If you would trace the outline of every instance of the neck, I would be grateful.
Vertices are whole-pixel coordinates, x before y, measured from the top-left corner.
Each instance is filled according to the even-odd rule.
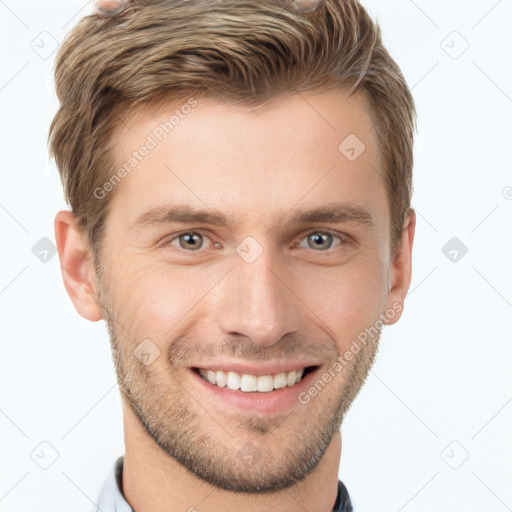
[[[185,511],[196,512],[207,510],[211,512],[237,512],[241,510],[252,512],[269,511],[282,512],[299,509],[331,512],[337,495],[338,474],[341,452],[341,433],[337,432],[316,468],[303,480],[286,489],[270,494],[260,494],[256,495],[236,493],[217,488],[195,476],[161,449],[147,433],[141,425],[129,406],[123,404],[123,415],[125,450],[123,473],[123,491],[126,499],[134,511],[171,512]]]

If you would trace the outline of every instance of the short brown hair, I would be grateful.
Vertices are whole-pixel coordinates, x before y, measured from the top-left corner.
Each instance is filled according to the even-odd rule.
[[[416,113],[412,96],[399,67],[383,46],[380,29],[357,0],[325,0],[310,13],[297,8],[298,0],[130,0],[121,12],[112,16],[96,13],[82,18],[65,39],[57,55],[55,66],[55,83],[60,106],[51,125],[49,136],[50,156],[55,158],[67,200],[79,224],[86,232],[91,249],[98,257],[112,191],[107,199],[98,200],[93,192],[113,175],[115,164],[111,136],[122,117],[154,102],[179,100],[189,96],[214,98],[241,105],[259,105],[283,93],[339,89],[351,93],[362,90],[369,103],[387,186],[391,218],[391,247],[393,253],[400,245],[403,222],[410,209],[412,191],[413,137],[416,126]]]

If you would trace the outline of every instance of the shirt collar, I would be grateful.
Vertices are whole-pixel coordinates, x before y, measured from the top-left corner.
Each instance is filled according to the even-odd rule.
[[[122,492],[122,475],[124,456],[120,456],[115,462],[108,474],[101,489],[98,504],[98,512],[133,512],[133,510],[126,501]]]

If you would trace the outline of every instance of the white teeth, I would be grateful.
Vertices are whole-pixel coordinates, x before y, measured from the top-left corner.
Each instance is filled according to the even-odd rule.
[[[287,373],[287,386],[291,386],[295,384],[296,374],[295,370],[292,371]]]
[[[240,377],[237,373],[233,372],[228,372],[227,375],[227,387],[232,390],[238,390],[240,387]]]
[[[198,369],[203,378],[211,383],[220,387],[227,387],[232,390],[240,390],[244,392],[270,392],[276,389],[293,386],[301,380],[304,373],[304,369],[294,370],[273,375],[268,375],[258,376],[247,374],[240,374],[231,371],[227,372],[219,370],[215,371],[202,369]]]
[[[273,390],[273,379],[271,375],[265,375],[263,376],[259,376],[257,379],[257,391],[260,392],[269,392]]]
[[[240,381],[240,390],[246,392],[252,392],[257,391],[258,387],[258,377],[251,375],[243,374]]]
[[[225,387],[227,383],[227,378],[225,373],[221,371],[217,371],[216,373],[215,371],[215,376],[216,384],[221,387]]]
[[[287,383],[287,379],[286,374],[285,372],[278,374],[273,377],[274,387],[276,389],[282,388],[286,387]]]
[[[214,372],[211,370],[207,370],[207,379],[210,383],[215,384],[216,382],[216,377],[215,372]]]

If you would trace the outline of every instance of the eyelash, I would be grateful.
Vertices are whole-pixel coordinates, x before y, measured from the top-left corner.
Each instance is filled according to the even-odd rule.
[[[309,236],[313,234],[327,234],[339,239],[340,243],[336,246],[325,250],[320,250],[316,251],[308,247],[301,247],[306,249],[310,249],[314,252],[331,254],[335,249],[341,247],[350,243],[349,239],[345,236],[342,236],[331,231],[325,230],[314,230],[305,234],[301,240],[305,239]],[[174,241],[179,239],[180,236],[187,234],[198,234],[204,237],[204,238],[208,238],[206,232],[200,229],[194,230],[188,230],[178,233],[172,238],[165,241],[161,244],[161,247],[166,247],[171,246]],[[186,253],[200,253],[202,248],[196,251],[184,249],[180,247],[174,247],[179,251]]]

